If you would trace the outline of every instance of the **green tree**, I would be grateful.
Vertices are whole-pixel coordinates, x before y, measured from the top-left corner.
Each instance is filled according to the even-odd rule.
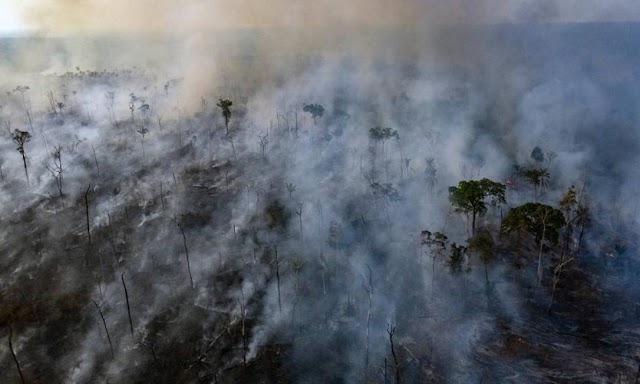
[[[487,211],[487,199],[493,205],[506,203],[505,192],[507,187],[503,184],[485,178],[481,180],[466,180],[460,181],[457,187],[453,186],[449,187],[449,200],[457,213],[472,214],[472,234],[475,234],[476,220],[476,216],[484,216]]]
[[[303,111],[311,114],[312,117],[314,122],[314,126],[315,124],[316,126],[317,118],[321,118],[324,114],[325,110],[323,106],[319,104],[308,104],[303,107]]]
[[[517,233],[527,233],[532,236],[538,250],[537,280],[538,286],[541,283],[543,270],[542,267],[542,257],[544,250],[557,245],[559,238],[559,232],[565,224],[565,217],[561,211],[550,206],[538,203],[532,203],[530,202],[509,210],[502,223],[502,232],[506,234]]]
[[[389,139],[394,138],[399,139],[399,135],[398,131],[393,129],[389,127],[383,127],[377,126],[369,129],[369,134],[370,138],[377,142],[381,142],[383,147],[384,152],[384,145]]]
[[[226,99],[222,99],[222,97],[216,105],[221,108],[223,116],[225,120],[226,133],[229,134],[229,123],[231,116],[231,112],[230,108],[233,104],[232,100]]]

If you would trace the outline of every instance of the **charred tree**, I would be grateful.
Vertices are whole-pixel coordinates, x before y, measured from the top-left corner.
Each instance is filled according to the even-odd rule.
[[[115,358],[112,344],[109,332],[107,327],[105,318],[103,313],[100,307],[96,301],[93,301],[93,302],[97,309],[99,313],[102,320],[105,331],[108,341],[112,358],[113,359]]]
[[[121,279],[123,286],[125,294],[126,303],[130,328],[131,336],[133,340],[134,338],[134,333],[131,314],[129,299],[128,292],[124,278],[125,273],[121,273]]]
[[[183,225],[174,217],[175,218],[170,218],[173,222],[178,228],[181,234],[183,241],[183,247],[184,247],[187,264],[191,287],[193,290],[194,286],[194,285],[190,264],[188,249],[186,236]]]
[[[388,323],[387,332],[389,337],[390,347],[394,363],[395,369],[395,384],[401,384],[401,375],[400,366],[397,355],[395,351],[394,341],[393,340],[393,336],[395,332],[396,327]]]
[[[8,339],[9,347],[13,359],[16,365],[21,381],[22,384],[25,384],[25,380],[18,360],[15,352],[13,348],[12,339],[12,328],[10,325],[9,330],[9,335]]]
[[[88,243],[90,247],[92,244],[90,226],[89,205],[89,194],[91,186],[90,183],[84,194],[85,207],[86,221],[86,228],[88,236]]]

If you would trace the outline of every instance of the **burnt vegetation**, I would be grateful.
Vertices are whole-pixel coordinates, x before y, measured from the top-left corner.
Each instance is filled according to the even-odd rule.
[[[203,96],[192,110],[176,108],[181,83],[136,69],[120,71],[77,71],[47,77],[46,95],[22,84],[0,96],[0,119],[8,129],[1,133],[0,290],[0,382],[294,383],[557,382],[636,382],[640,355],[638,290],[637,213],[602,183],[629,189],[629,182],[598,167],[593,159],[575,165],[574,148],[557,141],[508,143],[505,124],[493,126],[483,119],[501,120],[494,110],[467,112],[463,85],[453,81],[442,95],[429,99],[401,88],[385,88],[390,94],[382,106],[355,93],[346,99],[340,86],[303,96],[318,102],[307,105],[302,97],[245,96],[227,88]],[[457,113],[466,116],[471,133],[452,131]],[[381,90],[367,83],[363,88],[371,93]],[[278,85],[292,91],[298,83]]]

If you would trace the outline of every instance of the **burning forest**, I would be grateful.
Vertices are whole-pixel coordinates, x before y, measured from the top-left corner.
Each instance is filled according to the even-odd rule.
[[[366,1],[313,3],[277,0],[267,6],[247,1],[126,1],[31,1],[16,8],[0,4],[0,10],[17,18],[13,29],[0,37],[0,383],[637,383],[640,378],[640,255],[637,250],[640,122],[640,6],[621,0],[605,6],[589,0],[572,9],[559,1]]]

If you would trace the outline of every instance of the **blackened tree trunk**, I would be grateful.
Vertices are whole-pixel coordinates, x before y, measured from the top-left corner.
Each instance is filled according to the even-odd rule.
[[[85,204],[86,222],[86,226],[88,237],[88,242],[90,246],[92,244],[91,237],[90,227],[89,208],[89,203],[88,196],[90,191],[91,185],[89,185],[84,195]]]
[[[18,360],[12,345],[12,329],[10,325],[9,330],[10,330],[8,339],[10,352],[11,352],[12,356],[17,368],[21,381],[22,384],[24,384],[25,380]]]
[[[395,379],[396,377],[395,383],[397,384],[401,384],[401,374],[399,362],[396,354],[393,340],[393,336],[395,332],[395,326],[391,326],[389,323],[387,330],[388,336],[389,334],[389,339],[392,356],[394,361],[395,369]]]
[[[126,303],[130,328],[131,336],[133,340],[134,338],[134,334],[132,320],[130,306],[127,288],[125,282],[124,277],[125,273],[122,273],[121,276],[122,283],[124,288]]]
[[[279,310],[280,314],[282,313],[281,296],[280,280],[279,267],[279,261],[278,257],[277,246],[274,247],[275,251],[275,260],[276,270],[277,286],[278,298]]]
[[[192,275],[190,267],[190,263],[186,236],[183,226],[174,218],[170,219],[174,222],[179,229],[183,239],[183,245],[185,252],[186,259],[187,263],[188,271],[190,279],[191,288],[194,288],[194,284]]]
[[[30,183],[29,178],[27,167],[26,155],[25,154],[23,150],[21,153],[22,156],[24,169],[27,182],[28,185]]]
[[[98,302],[93,301],[93,302],[97,309],[99,313],[102,320],[103,324],[110,348],[112,359],[114,359],[114,353],[111,340],[103,313],[100,307],[97,303]]]

